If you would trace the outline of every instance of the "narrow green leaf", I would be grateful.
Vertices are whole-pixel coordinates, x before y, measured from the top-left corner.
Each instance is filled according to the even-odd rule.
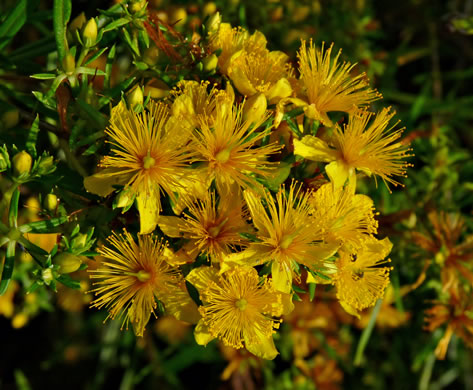
[[[37,73],[39,74],[34,74],[30,76],[31,78],[43,80],[47,80],[56,78],[56,75],[51,73]]]
[[[9,214],[9,223],[10,227],[17,227],[18,208],[20,192],[18,188],[18,186],[13,193],[12,197],[10,201]]]
[[[59,275],[61,276],[57,277],[57,281],[58,281],[68,287],[77,290],[81,288],[80,282],[73,279],[68,275]]]
[[[26,143],[26,147],[29,154],[33,156],[33,158],[37,158],[36,144],[39,131],[39,115],[37,115],[29,131]]]
[[[62,231],[58,227],[68,221],[68,216],[61,216],[63,217],[51,218],[53,219],[32,222],[25,224],[19,227],[19,230],[23,233],[54,233]]]
[[[107,60],[105,68],[104,85],[105,90],[110,88],[110,79],[114,61],[115,56],[116,52],[116,47],[117,46],[113,45],[107,57]]]
[[[131,21],[130,20],[126,18],[121,18],[113,21],[103,28],[103,32],[105,33],[106,32],[111,31],[127,24]]]
[[[310,301],[312,302],[315,296],[316,286],[316,284],[314,283],[309,283],[308,285]]]
[[[97,52],[86,61],[84,65],[87,65],[100,57],[108,48],[109,47],[105,47]]]
[[[138,56],[140,56],[140,52],[139,49],[136,44],[133,40],[128,32],[124,27],[122,30],[124,37],[125,40],[134,53]]]
[[[70,17],[71,11],[71,0],[54,0],[53,15],[53,23],[56,42],[59,60],[60,62],[64,58],[68,49],[66,34],[66,27]]]
[[[2,273],[2,277],[0,283],[0,295],[3,295],[6,291],[10,282],[14,267],[16,241],[10,241],[7,246],[6,255]]]
[[[135,80],[136,78],[134,77],[128,78],[130,79],[125,80],[116,86],[104,92],[104,96],[99,99],[99,108],[101,108],[109,103],[115,98],[119,97],[121,95],[122,91],[126,90]]]
[[[10,14],[6,17],[5,21],[0,25],[0,51],[4,49],[20,29],[22,28],[26,21],[27,17],[27,0],[20,0],[17,4],[15,8],[11,10]]]

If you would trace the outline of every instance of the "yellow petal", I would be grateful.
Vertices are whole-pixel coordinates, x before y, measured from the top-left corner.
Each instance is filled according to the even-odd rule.
[[[247,96],[251,96],[257,93],[256,89],[240,67],[239,67],[237,62],[231,66],[229,71],[230,75],[230,78],[234,84],[237,90],[243,95]]]
[[[120,170],[113,168],[106,168],[92,175],[84,178],[84,186],[87,191],[92,193],[103,197],[108,195],[114,191],[114,185],[125,185],[128,181],[131,175],[129,174],[120,174]]]
[[[292,289],[292,269],[289,268],[286,263],[279,263],[273,260],[271,275],[272,275],[273,287],[278,291],[289,294]]]
[[[333,161],[325,167],[326,172],[329,177],[335,188],[339,188],[344,185],[349,176],[349,170],[347,166],[341,162],[337,161]]]
[[[186,276],[186,280],[190,282],[198,290],[203,290],[207,288],[210,281],[214,281],[214,282],[218,283],[218,272],[216,268],[206,266],[202,266],[194,269]]]
[[[270,88],[266,94],[266,97],[270,105],[271,104],[275,104],[283,98],[289,97],[292,93],[292,86],[286,78],[281,78]]]
[[[137,197],[137,201],[138,209],[140,217],[140,234],[147,234],[153,232],[157,224],[159,217],[159,191],[150,191],[149,195],[145,193],[140,193]]]
[[[194,331],[194,336],[197,343],[197,344],[205,346],[211,341],[215,338],[210,334],[208,327],[205,324],[203,320],[201,319],[198,323]]]
[[[360,319],[361,317],[357,310],[354,307],[347,303],[343,301],[339,301],[344,310],[349,314],[354,316]]]
[[[159,227],[166,236],[171,237],[180,237],[182,236],[180,228],[181,220],[180,218],[173,216],[161,216],[159,219],[158,225]]]
[[[246,344],[246,338],[244,333],[245,345],[246,349],[254,355],[267,360],[272,360],[279,354],[274,344],[274,341],[271,335],[268,339],[268,337],[255,329],[255,330],[258,335],[259,343]]]
[[[161,297],[158,296],[164,304],[167,313],[173,315],[176,319],[193,324],[196,324],[201,318],[196,303],[192,299],[187,292],[183,290],[177,289],[171,294],[166,294],[165,296]]]
[[[281,293],[281,300],[283,308],[282,311],[281,315],[287,315],[291,313],[294,309],[294,305],[292,297],[292,294],[289,294]]]
[[[308,135],[303,137],[302,140],[294,139],[294,154],[299,155],[309,160],[313,161],[328,162],[332,161],[336,159],[336,151],[329,147],[327,143],[319,138],[312,136]]]

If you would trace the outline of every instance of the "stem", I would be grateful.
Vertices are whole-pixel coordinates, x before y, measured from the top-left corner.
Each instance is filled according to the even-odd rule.
[[[362,362],[364,350],[368,342],[373,329],[380,309],[382,304],[382,299],[378,299],[374,308],[371,315],[369,322],[367,326],[364,330],[361,336],[356,352],[354,362],[354,366],[360,366]]]
[[[419,383],[419,390],[428,390],[429,386],[430,379],[433,371],[434,364],[436,359],[435,354],[436,353],[432,352],[427,359],[424,365],[424,366]]]
[[[82,166],[76,157],[70,150],[68,142],[67,142],[63,139],[59,139],[59,143],[61,147],[64,151],[66,155],[67,160],[71,167],[77,171],[82,177],[84,177],[88,176],[87,172],[86,171]]]

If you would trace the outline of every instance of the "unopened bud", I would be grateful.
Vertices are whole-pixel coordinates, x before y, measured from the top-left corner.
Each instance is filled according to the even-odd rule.
[[[139,12],[144,9],[145,5],[146,5],[146,1],[138,0],[134,0],[130,2],[128,6],[128,9],[131,14],[135,14]]]
[[[62,66],[64,70],[67,74],[71,74],[74,72],[75,68],[75,58],[69,53],[63,58],[62,62]]]
[[[40,161],[38,165],[38,173],[41,175],[45,175],[51,172],[51,170],[54,166],[53,156],[42,156]]]
[[[3,155],[4,154],[0,153],[0,172],[1,172],[5,171],[8,167],[8,165],[7,161]]]
[[[13,164],[13,169],[15,176],[20,176],[23,174],[29,173],[31,169],[32,165],[32,158],[30,154],[29,154],[25,151],[21,151],[14,156],[12,160]]]
[[[45,196],[43,201],[43,205],[45,209],[51,212],[55,211],[58,203],[58,200],[55,194],[50,193]]]
[[[251,123],[259,121],[264,115],[266,111],[267,107],[267,103],[266,98],[263,93],[257,93],[248,99],[245,103],[243,109],[243,119]]]
[[[84,28],[83,33],[83,39],[86,47],[91,47],[95,45],[97,37],[97,24],[94,18],[91,18],[87,23]]]
[[[144,51],[142,59],[147,65],[152,66],[156,64],[158,62],[160,54],[160,49],[156,46],[153,45],[148,48]]]
[[[87,235],[85,234],[79,233],[72,239],[71,243],[71,247],[75,249],[83,248],[86,244],[87,239]]]
[[[42,270],[42,278],[45,284],[48,285],[53,281],[54,277],[53,273],[51,268],[47,268]]]
[[[62,252],[54,257],[54,263],[59,266],[58,272],[62,274],[66,274],[74,272],[78,270],[82,264],[82,260],[77,256],[67,252]]]
[[[213,2],[208,2],[207,4],[206,2],[202,9],[203,16],[205,17],[209,15],[211,15],[215,13],[217,9],[216,4]]]
[[[206,72],[210,72],[208,73],[215,71],[216,68],[218,63],[218,58],[215,54],[211,54],[211,55],[206,57],[202,60],[203,66],[203,70]]]
[[[82,12],[76,17],[72,20],[68,27],[70,31],[74,31],[82,28],[83,26],[86,22],[86,18],[84,12]]]
[[[128,209],[134,201],[135,199],[135,195],[133,191],[131,188],[127,188],[129,189],[122,190],[117,198],[116,207],[121,208]]]
[[[209,33],[211,33],[217,31],[221,23],[221,16],[219,12],[215,12],[213,15],[212,14],[206,24],[206,28]]]
[[[8,129],[13,127],[17,125],[19,122],[19,111],[15,109],[15,110],[6,111],[2,116],[1,121],[4,129]]]
[[[127,97],[127,101],[130,108],[133,108],[138,105],[142,105],[144,100],[143,99],[143,94],[142,89],[140,86],[136,86],[128,95]]]
[[[12,318],[12,323],[11,323],[13,328],[18,329],[23,327],[27,324],[28,320],[28,318],[27,314],[21,312],[17,314]]]
[[[185,8],[181,7],[178,7],[171,10],[169,18],[171,22],[172,23],[173,23],[177,26],[181,26],[186,22],[187,18],[187,12]]]
[[[149,96],[152,98],[161,98],[165,97],[170,94],[169,93],[170,89],[163,81],[154,79],[147,83],[144,89],[144,94],[145,96]]]

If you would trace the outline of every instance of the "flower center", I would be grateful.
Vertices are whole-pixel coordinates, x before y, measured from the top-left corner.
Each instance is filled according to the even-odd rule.
[[[286,236],[280,241],[279,246],[282,249],[288,249],[288,247],[292,244],[294,237],[294,235],[288,235],[290,236]]]
[[[221,162],[219,163],[224,163],[228,161],[230,157],[230,150],[228,149],[223,149],[217,153],[215,157],[216,161]]]
[[[219,225],[213,226],[207,229],[208,234],[213,238],[215,238],[219,235],[221,230],[224,226],[228,220],[228,217],[218,224]]]
[[[149,153],[143,158],[143,167],[144,169],[148,169],[152,168],[155,164],[155,159],[152,157],[151,157]]]
[[[242,298],[235,302],[235,306],[242,311],[244,311],[246,308],[248,303],[246,299]]]
[[[140,270],[139,272],[135,274],[136,278],[141,282],[143,282],[143,283],[147,281],[151,278],[151,274],[148,272],[144,270]]]

